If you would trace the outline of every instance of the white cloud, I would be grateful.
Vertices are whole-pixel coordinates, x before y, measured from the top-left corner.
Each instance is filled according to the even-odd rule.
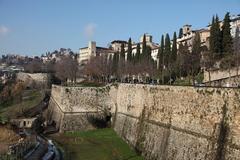
[[[94,36],[96,28],[96,24],[92,23],[90,23],[86,25],[84,29],[84,33],[86,37],[86,38],[90,39]]]
[[[10,31],[9,28],[5,27],[7,26],[1,25],[0,26],[0,35],[4,35],[8,33]]]

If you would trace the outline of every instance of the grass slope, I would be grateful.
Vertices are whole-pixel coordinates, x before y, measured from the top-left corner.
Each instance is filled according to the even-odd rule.
[[[53,138],[64,151],[64,159],[69,160],[125,160],[143,160],[143,158],[135,153],[120,137],[118,137],[116,133],[111,129],[102,129],[98,130],[82,132],[69,132],[64,134],[56,135]]]
[[[0,120],[5,121],[9,120],[11,118],[15,118],[18,116],[19,116],[25,111],[31,108],[40,103],[43,98],[43,94],[38,90],[25,90],[23,94],[23,99],[20,103],[17,101],[13,100],[10,102],[5,103],[0,105]]]

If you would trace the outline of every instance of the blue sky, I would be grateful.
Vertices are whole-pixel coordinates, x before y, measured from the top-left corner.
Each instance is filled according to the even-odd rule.
[[[0,54],[12,53],[26,55],[39,55],[46,52],[61,48],[70,48],[77,53],[78,48],[86,46],[89,40],[96,40],[98,46],[105,46],[113,40],[118,39],[127,40],[130,36],[136,43],[142,33],[147,33],[152,34],[155,42],[159,42],[162,34],[169,33],[172,35],[173,31],[178,31],[181,26],[187,23],[193,25],[193,28],[200,28],[204,27],[211,21],[212,15],[217,13],[221,19],[228,10],[233,14],[240,14],[240,0],[120,0],[32,0],[0,0]]]

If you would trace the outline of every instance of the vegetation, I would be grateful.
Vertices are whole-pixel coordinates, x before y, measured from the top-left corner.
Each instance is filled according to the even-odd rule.
[[[0,123],[6,123],[11,118],[15,118],[22,115],[25,111],[31,108],[40,103],[44,96],[42,92],[36,89],[31,89],[33,90],[26,89],[26,85],[25,82],[19,81],[15,79],[13,79],[8,81],[0,91]]]
[[[69,54],[65,54],[65,50],[60,48],[60,52],[56,51],[51,54],[47,53],[47,55],[58,57],[50,62],[43,63],[39,57],[29,61],[25,67],[25,70],[32,73],[39,72],[48,72],[54,75],[56,81],[66,85],[69,80],[72,84],[76,83],[77,78],[84,76],[90,79],[88,80],[100,83],[106,83],[115,81],[122,82],[127,82],[132,81],[149,83],[154,81],[159,80],[160,84],[173,84],[178,79],[188,79],[188,85],[193,85],[196,81],[196,76],[204,70],[206,70],[210,75],[212,69],[218,69],[229,70],[234,67],[238,67],[240,58],[239,53],[240,40],[239,35],[239,28],[237,28],[235,37],[232,37],[230,32],[231,28],[230,23],[230,14],[226,13],[223,22],[220,21],[218,15],[214,15],[210,27],[209,48],[206,46],[202,46],[199,31],[193,32],[193,39],[188,42],[177,42],[177,38],[183,37],[183,29],[181,28],[178,34],[175,31],[171,40],[168,32],[166,35],[162,35],[157,55],[158,61],[156,62],[152,59],[151,52],[153,48],[147,43],[145,33],[142,42],[136,44],[136,49],[131,47],[135,45],[129,37],[127,47],[125,42],[121,44],[120,51],[113,54],[105,54],[101,56],[98,55],[91,58],[87,64],[83,66],[78,66],[77,55],[70,51]],[[3,61],[8,61],[8,57],[3,56]]]
[[[64,159],[68,160],[87,160],[85,159],[97,160],[101,159],[102,160],[143,160],[143,158],[135,153],[132,149],[130,149],[128,145],[119,137],[117,135],[112,129],[99,129],[99,130],[80,132],[66,132],[68,133],[53,136],[53,138],[64,151]]]
[[[3,124],[4,123],[8,122],[11,118],[15,118],[19,116],[23,115],[24,112],[32,108],[40,103],[44,97],[43,93],[40,92],[42,91],[36,90],[24,90],[26,91],[22,91],[23,98],[20,100],[15,100],[18,98],[16,97],[0,105],[0,120]]]
[[[231,68],[238,65],[236,65],[239,60],[239,56],[238,58],[235,53],[234,55],[233,39],[230,30],[231,32],[230,21],[230,12],[226,13],[225,17],[223,21],[222,27],[220,27],[220,22],[218,16],[213,16],[212,21],[210,32],[210,51],[211,52],[207,53],[212,55],[209,55],[207,61],[212,61],[211,66],[207,67],[208,68],[212,68],[216,62],[220,62],[220,69],[226,69]],[[239,44],[238,35],[236,35],[235,44]]]
[[[144,35],[142,43],[137,43],[136,54],[132,54],[132,40],[129,38],[127,50],[125,52],[125,46],[122,44],[120,53],[115,53],[113,58],[104,58],[94,57],[86,67],[88,71],[87,75],[91,77],[93,80],[109,82],[111,78],[121,82],[126,81],[128,82],[132,77],[152,80],[159,79],[161,84],[173,84],[178,79],[188,80],[188,85],[193,85],[198,81],[197,77],[202,71],[204,69],[210,73],[210,72],[214,67],[222,69],[229,69],[233,67],[239,66],[239,59],[240,61],[239,52],[240,41],[239,34],[239,29],[237,29],[235,38],[232,38],[230,31],[230,17],[228,12],[220,26],[220,21],[217,15],[212,17],[212,23],[210,27],[210,45],[209,49],[201,44],[200,32],[195,32],[191,44],[184,42],[177,42],[177,35],[175,31],[171,42],[169,34],[162,35],[157,57],[158,57],[158,63],[154,62],[151,56],[151,50],[146,41],[146,35]],[[178,38],[183,37],[183,29],[180,28]],[[125,61],[125,53],[127,53],[127,61]]]
[[[129,38],[128,43],[127,57],[127,61],[131,62],[133,58],[132,49],[132,43],[131,38]]]
[[[100,83],[92,81],[93,82],[89,81],[84,81],[84,82],[74,84],[70,84],[66,85],[69,86],[72,87],[70,86],[77,87],[75,86],[80,87],[102,87],[106,85],[104,83]]]

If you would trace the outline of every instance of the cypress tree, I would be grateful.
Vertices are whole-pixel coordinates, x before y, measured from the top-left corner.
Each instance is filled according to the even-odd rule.
[[[146,48],[146,58],[150,63],[152,58],[151,55],[151,48],[152,47],[148,46]]]
[[[164,35],[162,35],[161,40],[160,46],[158,50],[158,66],[160,70],[162,70],[164,66]]]
[[[229,12],[227,12],[224,19],[222,29],[222,50],[224,54],[231,54],[233,51],[233,45],[231,33],[230,18]]]
[[[137,44],[136,54],[134,60],[135,58],[135,63],[139,63],[140,61],[140,56],[141,52],[140,43]]]
[[[131,62],[132,60],[132,43],[131,38],[129,38],[128,43],[127,57],[127,61]]]
[[[219,19],[217,15],[215,16],[217,17],[213,16],[212,21],[210,32],[210,52],[215,56],[213,57],[220,58],[221,58],[221,52],[222,48],[221,43],[221,32],[220,28]]]
[[[162,80],[162,84],[166,83],[164,81],[164,69],[165,63],[164,48],[165,48],[164,45],[164,35],[162,35],[161,41],[161,45],[159,51],[160,49],[160,54],[159,52],[160,58],[159,56],[160,61],[159,65],[161,68]]]
[[[182,77],[182,70],[183,62],[183,58],[182,54],[184,54],[184,52],[183,48],[184,48],[182,43],[180,43],[179,46],[177,57],[176,66],[177,74],[179,78]]]
[[[117,75],[118,66],[119,60],[119,52],[115,52],[113,56],[112,65],[113,74],[116,75]]]
[[[191,56],[191,62],[190,62],[192,66],[191,72],[193,80],[194,83],[194,75],[197,74],[200,68],[200,61],[202,48],[201,50],[201,43],[200,34],[197,32],[194,38],[193,43],[192,51]]]
[[[233,47],[235,60],[233,61],[235,61],[235,65],[237,68],[237,75],[239,71],[239,60],[240,54],[239,56],[240,52],[240,32],[239,27],[237,27],[235,32],[235,36],[233,42]]]
[[[219,20],[218,15],[216,15],[215,22],[215,53],[221,53],[222,48],[221,43],[222,38],[221,37],[220,23]]]
[[[120,55],[121,62],[122,60],[125,61],[125,53],[124,44],[122,42],[121,46]]]
[[[166,34],[165,41],[164,53],[166,64],[167,66],[169,64],[171,56],[171,43],[169,35],[170,34]]]
[[[146,36],[145,33],[143,37],[142,48],[142,59],[145,59],[147,55],[146,56],[147,52],[146,54],[147,50],[146,40]]]
[[[215,40],[214,42],[215,36],[215,15],[214,17],[213,15],[212,20],[210,31],[210,37],[209,41],[210,45],[210,51],[213,53],[215,53],[215,43],[214,45]]]
[[[173,37],[172,50],[172,58],[171,56],[172,62],[175,62],[177,58],[177,36],[175,31]]]
[[[182,38],[183,34],[183,29],[181,27],[179,30],[179,34],[178,38]]]

